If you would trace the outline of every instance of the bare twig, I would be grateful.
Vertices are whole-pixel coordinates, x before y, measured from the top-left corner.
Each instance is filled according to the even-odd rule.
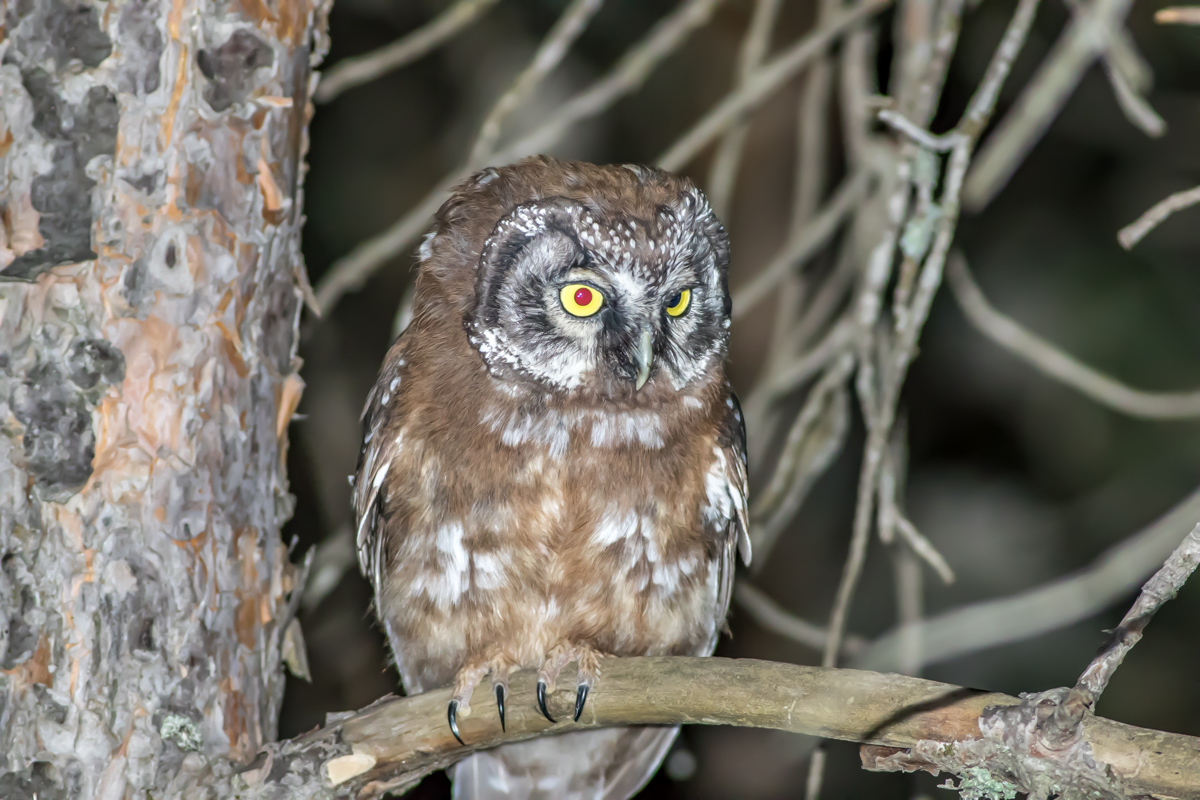
[[[898,505],[903,494],[904,476],[904,466],[902,461],[906,459],[906,428],[900,425],[893,432],[893,440],[886,451],[880,471],[879,488],[879,508],[877,526],[881,541],[886,544],[892,544],[898,535],[911,551],[933,569],[945,584],[954,583],[955,575],[943,556],[918,530]]]
[[[740,608],[765,629],[796,642],[818,650],[823,648],[827,639],[827,632],[822,628],[792,614],[780,606],[758,588],[746,581],[739,581],[734,588],[734,599]],[[863,638],[853,634],[846,636],[843,648],[843,654],[850,658],[864,649],[868,642]]]
[[[1155,137],[1160,136],[1165,132],[1166,124],[1141,95],[1149,88],[1152,81],[1152,74],[1148,65],[1137,49],[1127,28],[1117,27],[1108,31],[1108,38],[1103,51],[1103,65],[1117,100],[1128,119],[1150,136]],[[1089,6],[1081,0],[1067,0],[1066,4],[1074,15],[1091,13]]]
[[[744,122],[729,129],[722,139],[714,156],[708,184],[708,197],[712,207],[719,218],[726,219],[734,188],[748,126]],[[738,61],[736,86],[741,87],[745,85],[762,62],[770,45],[771,36],[782,0],[756,0],[753,13],[743,41]]]
[[[1156,11],[1154,18],[1157,23],[1164,24],[1200,25],[1200,6],[1191,6],[1169,7]]]
[[[858,373],[856,387],[867,431],[849,548],[828,624],[829,636],[822,660],[824,667],[837,664],[839,644],[864,565],[877,498],[879,473],[896,415],[899,393],[916,350],[917,341],[942,278],[942,268],[953,237],[959,211],[959,195],[973,146],[993,112],[1000,91],[1028,35],[1040,0],[1020,0],[1001,40],[956,129],[940,201],[940,211],[933,243],[925,260],[909,306],[895,310],[895,342],[879,320],[884,289],[892,272],[893,253],[901,224],[907,215],[912,172],[907,158],[897,163],[886,211],[888,220],[867,265],[856,305]],[[824,764],[824,751],[820,749],[813,755],[807,783],[807,798],[817,800]],[[940,34],[955,42],[958,18],[944,17]]]
[[[744,86],[731,92],[656,161],[661,167],[668,170],[676,170],[686,164],[725,130],[781,87],[816,56],[824,52],[834,40],[859,23],[889,6],[893,0],[861,0],[857,5],[831,18],[828,23],[811,32],[760,68]]]
[[[300,605],[305,612],[309,612],[318,607],[356,563],[355,543],[349,524],[345,523],[319,543],[311,552],[315,553],[310,576],[305,585]]]
[[[841,248],[833,271],[813,293],[795,327],[790,333],[792,347],[797,349],[804,346],[820,332],[844,305],[851,288],[860,268],[854,243],[859,237],[859,227],[867,213],[861,209],[849,227],[846,246]]]
[[[1057,630],[1090,617],[1126,595],[1161,564],[1200,515],[1200,493],[1200,489],[1183,500],[1158,520],[1103,553],[1087,568],[1013,596],[966,605],[926,619],[921,623],[922,664],[931,665]],[[896,669],[899,661],[904,633],[896,629],[875,641],[851,663],[853,667],[880,670]]]
[[[1081,363],[1002,314],[990,305],[971,276],[963,258],[952,259],[949,278],[953,293],[964,314],[974,327],[994,342],[1056,380],[1079,391],[1095,401],[1117,411],[1133,416],[1164,420],[1200,417],[1200,392],[1156,393],[1131,388]]]
[[[360,288],[370,275],[389,261],[403,253],[429,226],[431,218],[444,200],[446,193],[463,174],[456,173],[441,182],[397,222],[382,233],[358,245],[349,253],[334,262],[316,286],[315,293],[322,314],[328,315],[335,304],[345,293]]]
[[[805,76],[798,110],[796,163],[791,224],[792,231],[799,230],[815,214],[827,183],[829,154],[827,129],[829,124],[829,106],[833,75],[831,57],[828,53],[813,63]],[[836,15],[841,3],[836,0],[821,0],[819,7],[818,25],[825,24]]]
[[[452,37],[496,4],[497,0],[459,0],[435,19],[403,38],[365,55],[344,59],[325,72],[312,98],[318,103],[329,102],[345,91],[371,81],[422,57]]]
[[[660,657],[604,660],[601,681],[577,723],[570,722],[574,692],[557,691],[548,697],[549,712],[562,722],[552,725],[536,710],[534,673],[520,671],[510,678],[505,731],[494,713],[478,712],[458,720],[465,747],[455,741],[444,721],[451,688],[405,698],[390,698],[291,741],[272,745],[228,785],[245,799],[323,800],[343,797],[374,798],[389,790],[403,790],[434,770],[444,768],[479,750],[550,734],[623,725],[711,724],[769,728],[895,748],[915,747],[919,742],[966,743],[981,737],[980,722],[992,719],[996,709],[1021,706],[1018,699],[900,675],[717,658]],[[1094,761],[1138,794],[1180,798],[1197,789],[1194,765],[1200,757],[1200,739],[1178,734],[1158,733],[1091,716],[1082,725]],[[491,686],[481,686],[470,704],[476,709],[491,709]],[[1018,760],[1033,770],[1054,754],[1026,754]],[[570,667],[561,678],[564,685],[575,685]]]
[[[1200,202],[1200,185],[1192,189],[1173,194],[1156,204],[1142,215],[1134,222],[1122,229],[1118,234],[1118,240],[1125,249],[1131,249],[1156,227],[1172,214],[1190,207]]]
[[[495,155],[493,161],[505,163],[526,155],[541,152],[556,143],[571,126],[601,113],[622,97],[638,89],[649,75],[666,57],[677,49],[693,31],[707,23],[722,0],[686,0],[652,28],[645,38],[627,52],[607,75],[568,102],[553,116],[530,134]]]
[[[919,675],[921,670],[921,640],[919,623],[924,613],[923,591],[924,585],[924,573],[918,557],[910,548],[901,546],[893,548],[892,561],[895,590],[897,622],[903,637],[897,671],[903,674]]]
[[[828,136],[833,55],[827,52],[815,60],[805,74],[799,98],[796,126],[796,161],[794,169],[792,210],[788,241],[792,240],[807,224],[815,212],[825,190],[830,166]],[[794,345],[789,335],[802,312],[810,283],[809,275],[794,269],[781,283],[775,295],[773,328],[766,355],[764,374],[773,374],[780,363],[788,358]],[[826,23],[843,4],[840,0],[819,0],[816,26]],[[860,166],[858,161],[852,161],[848,171],[857,172]]]
[[[905,519],[901,506],[907,487],[908,436],[906,420],[901,418],[893,429],[892,436],[880,471],[878,531],[881,541],[890,546],[896,604],[897,624],[902,633],[898,671],[904,674],[917,675],[921,672],[921,638],[918,624],[924,615],[924,575],[915,547],[909,542],[897,544],[895,535],[899,529],[901,538],[906,538],[903,525],[907,524],[915,534],[917,530]],[[917,533],[917,538],[926,544],[928,549],[940,559],[940,555]]]
[[[664,58],[680,46],[691,32],[706,23],[721,0],[686,0],[657,24],[638,44],[634,45],[609,73],[569,101],[552,117],[523,139],[483,158],[483,162],[504,163],[548,149],[574,124],[601,113],[619,98],[637,89]],[[447,176],[414,207],[384,232],[360,244],[350,253],[334,262],[316,288],[316,296],[323,313],[327,314],[344,293],[358,288],[380,267],[403,252],[427,228],[430,218],[440,205],[446,192],[457,182],[468,175],[473,165],[469,164]]]
[[[846,178],[824,208],[805,226],[794,234],[772,261],[743,286],[733,290],[733,316],[736,320],[768,296],[773,289],[794,270],[804,263],[823,247],[836,232],[847,215],[859,204],[869,188],[871,176],[869,172],[863,171]]]
[[[771,402],[777,397],[799,387],[827,365],[832,360],[848,350],[852,341],[853,328],[848,319],[831,326],[823,339],[802,355],[782,365],[764,377],[762,388],[767,402]]]
[[[1131,0],[1092,0],[1086,12],[1076,14],[1032,79],[980,151],[964,188],[964,202],[971,211],[985,207],[1007,181],[1017,167],[1048,128],[1080,81],[1084,73],[1103,52],[1110,37],[1109,32],[1118,28],[1128,13]]]
[[[1087,690],[1093,703],[1102,693],[1127,654],[1140,639],[1146,626],[1160,607],[1175,596],[1200,563],[1200,525],[1197,525],[1168,558],[1162,567],[1143,587],[1139,597],[1113,633],[1109,642],[1088,666],[1079,679],[1078,686]]]
[[[804,406],[793,422],[768,486],[755,503],[755,516],[766,517],[752,525],[751,536],[755,546],[761,553],[769,553],[779,535],[795,516],[812,485],[828,468],[840,451],[849,426],[849,405],[845,385],[853,370],[853,358],[847,352],[829,367],[826,373],[809,394]],[[765,558],[758,563],[767,563]]]
[[[835,276],[824,280],[811,297],[815,276],[793,266],[781,280],[775,295],[773,329],[761,378],[748,398],[750,411],[758,415],[753,438],[760,441],[778,434],[773,429],[786,423],[781,414],[772,414],[770,407],[778,393],[770,384],[785,371],[798,383],[804,381],[795,368],[817,370],[849,348],[851,331],[847,325],[839,329],[846,336],[828,335],[807,353],[800,354],[812,334],[826,326],[831,290],[839,296],[850,281],[846,277],[852,269],[853,247],[847,243],[836,257]],[[797,241],[817,211],[833,168],[829,143],[833,56],[827,52],[808,68],[800,94],[796,124],[796,161],[794,171],[792,212],[787,242],[776,256],[777,263],[789,257],[788,245]],[[875,26],[873,20],[849,31],[838,56],[842,109],[842,129],[846,139],[844,159],[848,174],[866,174],[867,105],[873,85],[868,64]],[[844,4],[839,0],[820,0],[816,25],[827,23]],[[837,438],[826,459],[830,463],[843,446],[844,438]],[[844,337],[841,347],[830,340]]]
[[[1104,63],[1105,71],[1113,87],[1115,98],[1128,119],[1148,136],[1157,138],[1165,134],[1167,126],[1165,121],[1153,108],[1146,99],[1141,96],[1111,58],[1105,58]]]
[[[886,123],[919,145],[935,152],[947,152],[953,149],[960,141],[962,137],[956,130],[940,135],[933,134],[909,120],[897,111],[890,109],[883,109],[878,112],[878,119]]]
[[[918,531],[913,523],[902,513],[898,513],[895,520],[897,531],[914,552],[918,556],[930,566],[944,583],[949,584],[955,581],[955,575],[945,559],[929,541]]]
[[[1043,751],[1062,753],[1079,748],[1085,722],[1099,697],[1128,653],[1142,637],[1145,628],[1161,606],[1175,596],[1200,563],[1200,525],[1197,525],[1143,588],[1137,600],[1105,645],[1089,665],[1073,688],[1044,693],[1038,704],[1049,707],[1011,710],[1017,717],[1024,715],[1033,725],[1024,724],[1035,735],[1026,737],[1030,745],[1020,748],[1022,752]],[[1102,790],[1087,792],[1091,796],[1123,800],[1127,795],[1120,785],[1088,763],[1085,752],[1076,770],[1084,779],[1081,783]],[[1061,795],[1068,784],[1056,776],[1054,781],[1056,793]],[[988,720],[981,718],[981,730],[988,733]],[[1027,696],[1024,706],[1034,705]]]
[[[639,88],[651,71],[694,30],[707,22],[720,0],[688,0],[656,25],[646,38],[632,48],[606,76],[568,102],[536,130],[485,160],[505,163],[552,146],[572,125],[603,112],[617,99]],[[365,242],[334,263],[315,289],[321,312],[327,314],[345,292],[358,288],[373,272],[407,248],[426,227],[446,190],[469,172],[462,169],[447,177],[403,218],[381,234]],[[887,6],[892,0],[863,0],[859,6],[833,19],[829,26],[813,33],[757,71],[745,90],[736,91],[721,102],[689,135],[702,146],[718,135],[743,112],[762,100],[849,26]],[[663,166],[668,169],[678,168],[664,155]]]
[[[895,416],[900,387],[916,349],[916,343],[941,279],[941,267],[949,247],[958,213],[958,193],[969,159],[971,143],[977,138],[994,109],[999,92],[1027,35],[1038,5],[1038,0],[1021,0],[991,61],[957,128],[959,138],[952,152],[941,200],[942,214],[934,244],[925,261],[911,307],[906,314],[907,324],[897,332],[897,340],[887,353],[876,352],[889,344],[880,337],[877,345],[865,340],[860,346],[857,387],[868,429],[860,478],[850,549],[829,624],[831,645],[826,649],[823,665],[831,666],[836,662],[836,647],[864,561],[875,502],[878,474]],[[878,299],[859,310],[859,322],[865,334],[877,332]],[[882,395],[876,388],[877,358],[886,356]],[[891,259],[890,245],[884,263],[885,274]],[[895,242],[891,232],[884,236],[885,242]]]
[[[483,165],[499,138],[504,120],[537,85],[557,67],[602,5],[603,0],[573,0],[545,37],[530,63],[494,106],[483,123],[468,160],[472,165]]]

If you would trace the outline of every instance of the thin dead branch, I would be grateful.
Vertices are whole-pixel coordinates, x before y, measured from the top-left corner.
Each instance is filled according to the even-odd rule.
[[[790,274],[800,267],[829,242],[849,213],[861,203],[870,185],[871,174],[863,171],[848,177],[822,210],[792,236],[774,259],[743,286],[733,290],[733,318],[737,320],[763,300]]]
[[[1171,195],[1153,206],[1135,221],[1118,232],[1118,240],[1125,249],[1131,249],[1156,227],[1172,214],[1190,207],[1200,202],[1200,185],[1192,189],[1179,192]]]
[[[776,257],[744,285],[733,290],[733,320],[738,319],[768,296],[777,285],[801,266],[829,242],[848,214],[861,203],[870,186],[871,176],[869,172],[859,172],[847,178],[829,200],[828,204],[787,242]]]
[[[313,96],[315,103],[327,103],[346,91],[376,79],[422,57],[450,39],[495,5],[498,0],[459,0],[432,21],[403,38],[370,53],[342,60],[325,72]]]
[[[1089,567],[1013,596],[965,605],[921,621],[922,664],[927,666],[1054,631],[1088,618],[1125,596],[1159,566],[1200,516],[1200,493],[1199,489],[1145,528],[1104,552]],[[897,669],[904,632],[895,630],[875,641],[850,664],[856,668],[880,670]]]
[[[553,116],[528,135],[517,142],[449,174],[414,207],[388,229],[355,247],[350,253],[334,262],[316,287],[316,299],[323,313],[327,314],[345,293],[360,288],[371,275],[389,261],[403,253],[429,225],[430,220],[451,187],[480,165],[491,162],[502,164],[549,149],[575,124],[600,114],[622,97],[638,89],[651,72],[695,30],[706,23],[721,0],[687,0],[654,26],[646,37],[632,47],[610,72],[570,100]]]
[[[372,274],[388,262],[402,254],[429,226],[433,215],[440,206],[450,188],[465,175],[456,173],[443,180],[398,221],[382,233],[359,244],[351,252],[335,261],[315,287],[315,296],[322,314],[327,316],[345,293],[360,288]]]
[[[853,327],[848,320],[843,320],[830,327],[824,338],[803,354],[784,364],[764,376],[760,392],[765,392],[765,401],[770,402],[777,397],[799,387],[830,363],[836,357],[849,350],[853,334]]]
[[[878,748],[864,748],[864,768],[883,771],[925,769],[936,774],[943,769],[963,777],[963,781],[984,779],[1003,785],[1005,796],[1022,790],[1032,797],[1085,797],[1106,800],[1123,800],[1135,793],[1123,777],[1095,758],[1094,744],[1085,733],[1094,705],[1126,654],[1140,639],[1146,625],[1161,605],[1175,596],[1200,563],[1200,525],[1196,526],[1144,587],[1136,603],[1073,688],[1061,688],[1035,694],[1023,694],[1020,705],[989,708],[978,719],[983,739],[946,745],[935,741],[920,742],[906,752],[886,752]]]
[[[827,632],[822,628],[789,612],[748,581],[741,581],[734,586],[734,600],[747,615],[766,630],[819,651],[823,648],[827,639]],[[848,635],[843,646],[844,655],[851,657],[862,651],[868,643],[864,638],[856,635]]]
[[[963,313],[975,328],[997,344],[1050,377],[1078,391],[1099,403],[1127,415],[1159,420],[1188,419],[1200,416],[1200,392],[1156,393],[1134,389],[1078,361],[1024,328],[992,307],[970,275],[965,259],[959,257],[952,260],[949,275],[952,291]]]
[[[828,23],[811,32],[762,66],[745,85],[736,89],[723,99],[655,162],[665,170],[677,170],[689,162],[727,129],[780,88],[814,58],[825,51],[832,42],[851,28],[891,5],[892,0],[861,0],[855,6],[831,18]]]
[[[1026,38],[1038,5],[1038,0],[1021,0],[991,61],[956,130],[958,138],[951,154],[940,201],[941,211],[933,244],[923,265],[911,305],[897,331],[895,344],[877,335],[876,321],[881,303],[878,298],[860,301],[859,323],[865,340],[859,345],[857,388],[868,428],[850,548],[830,622],[830,642],[822,662],[827,667],[836,663],[837,647],[863,564],[876,500],[878,474],[895,416],[900,390],[935,292],[941,281],[942,266],[952,238],[958,214],[958,195],[970,156],[970,148],[992,114],[1000,90]],[[886,279],[896,237],[890,231],[883,237],[887,250],[880,262]],[[883,285],[881,281],[868,289],[881,292]],[[884,378],[880,388],[875,387],[879,374]],[[888,353],[877,352],[881,347],[891,347]]]
[[[1129,120],[1148,135],[1154,137],[1160,136],[1166,131],[1166,124],[1141,95],[1149,89],[1152,82],[1152,74],[1142,55],[1138,52],[1128,28],[1119,27],[1108,31],[1108,39],[1103,50],[1102,61],[1105,72],[1113,88],[1115,97]],[[1080,0],[1068,0],[1066,4],[1074,15],[1091,13],[1088,5]]]
[[[744,122],[729,129],[721,141],[714,156],[708,184],[708,199],[718,218],[727,219],[748,126]],[[753,13],[742,43],[737,65],[736,84],[741,88],[748,82],[765,57],[771,42],[771,37],[782,0],[756,0]]]
[[[532,133],[494,155],[493,160],[498,163],[506,163],[520,157],[544,151],[555,144],[572,126],[603,112],[619,99],[637,90],[660,63],[683,44],[691,33],[708,22],[721,0],[686,0],[656,24],[644,39],[630,49],[606,76],[565,104],[558,112]]]
[[[919,532],[900,507],[904,492],[907,454],[906,427],[898,426],[893,432],[893,440],[884,455],[880,470],[879,491],[879,507],[877,527],[881,541],[885,544],[893,544],[898,537],[914,555],[927,564],[946,585],[955,582],[955,574],[945,559],[932,543]]]
[[[1128,13],[1131,0],[1093,0],[1084,12],[1074,14],[1069,24],[1035,74],[979,152],[964,188],[964,202],[969,210],[976,211],[985,207],[1007,182],[1017,167],[1045,132],[1078,85],[1084,73],[1103,53],[1110,39],[1109,32],[1119,28]]]
[[[471,164],[482,165],[493,150],[499,138],[504,120],[560,63],[602,5],[603,0],[573,0],[544,38],[530,63],[493,107],[481,127],[468,159]]]
[[[1092,704],[1101,695],[1127,654],[1142,637],[1144,629],[1161,606],[1176,595],[1200,563],[1200,524],[1198,524],[1168,558],[1160,570],[1144,585],[1138,598],[1112,635],[1110,640],[1079,678],[1078,685],[1089,693]]]
[[[849,401],[846,386],[854,367],[853,358],[847,352],[831,365],[810,393],[788,432],[781,454],[772,473],[771,481],[754,504],[751,538],[759,552],[770,553],[778,537],[795,516],[812,485],[828,468],[842,448],[849,425]],[[765,557],[758,563],[767,563]]]
[[[1169,7],[1156,11],[1154,20],[1160,24],[1200,25],[1200,6],[1189,6]]]

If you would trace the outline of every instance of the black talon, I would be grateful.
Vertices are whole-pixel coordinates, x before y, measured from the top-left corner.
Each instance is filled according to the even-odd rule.
[[[503,684],[496,684],[494,688],[495,694],[502,730],[505,731],[505,688]]]
[[[589,686],[586,684],[580,684],[577,689],[577,693],[574,716],[574,721],[578,722],[589,692]]]
[[[449,726],[455,738],[461,745],[465,746],[465,743],[461,737],[459,731],[456,718],[459,705],[458,700],[451,700],[448,707],[448,718]]]
[[[545,696],[547,687],[545,681],[539,680],[537,684],[537,697],[539,709],[546,719],[552,723],[556,723],[555,719],[551,717],[547,709]]]

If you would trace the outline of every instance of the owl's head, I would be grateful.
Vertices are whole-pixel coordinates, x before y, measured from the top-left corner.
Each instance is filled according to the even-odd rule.
[[[511,201],[478,250],[473,299],[464,316],[468,337],[495,377],[533,384],[552,393],[584,392],[607,398],[632,398],[647,388],[677,392],[717,374],[726,355],[730,314],[727,237],[702,193],[687,181],[647,167],[600,167],[541,159],[508,168],[506,172],[527,167],[544,175],[549,164],[552,180],[508,180]]]

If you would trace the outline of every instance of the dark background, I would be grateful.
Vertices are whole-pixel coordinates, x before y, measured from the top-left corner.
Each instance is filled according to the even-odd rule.
[[[1130,30],[1157,75],[1149,99],[1170,126],[1163,139],[1149,140],[1122,116],[1102,71],[1094,66],[1049,132],[990,208],[962,220],[957,238],[994,305],[1082,360],[1137,387],[1181,391],[1200,386],[1200,270],[1196,246],[1200,207],[1176,215],[1128,254],[1116,243],[1115,232],[1165,195],[1200,183],[1200,29],[1156,26],[1151,18],[1159,3],[1143,2],[1131,13]],[[947,557],[960,578],[949,588],[926,576],[928,611],[1019,592],[1086,565],[1101,551],[1138,530],[1195,488],[1200,477],[1200,426],[1192,422],[1145,422],[1117,415],[1032,371],[969,329],[947,292],[938,296],[905,392],[911,447],[908,504],[913,520]],[[566,4],[563,0],[507,0],[446,45],[419,61],[319,107],[312,123],[304,246],[310,276],[316,284],[334,259],[391,224],[461,162],[492,102],[507,87]],[[350,522],[349,489],[359,441],[358,413],[386,348],[414,258],[405,253],[320,321],[310,319],[302,352],[307,389],[288,464],[298,508],[287,532],[308,549]],[[571,132],[553,154],[601,162],[651,161],[730,88],[737,50],[752,7],[748,0],[733,0],[656,71],[643,89]],[[369,588],[352,568],[320,605],[302,614],[314,681],[289,683],[280,734],[288,737],[322,722],[326,712],[357,708],[398,687],[379,634],[368,616]],[[1100,714],[1142,726],[1200,736],[1200,585],[1194,583],[1158,615],[1101,700]],[[692,728],[643,797],[802,797],[808,747],[798,737],[764,731]],[[797,615],[825,624],[849,537],[861,443],[857,428],[833,469],[822,480],[754,583]],[[730,219],[735,287],[768,260],[787,232],[798,93],[796,81],[755,114]],[[1011,693],[1072,684],[1133,595],[1092,619],[1047,635],[928,668],[927,677]],[[507,131],[520,132],[603,72],[674,4],[659,0],[609,0],[561,67],[511,119]],[[337,0],[331,20],[333,49],[326,64],[385,45],[427,21],[447,3]],[[973,89],[1015,4],[986,0],[968,13],[936,130],[951,126]],[[824,796],[897,798],[937,793],[935,778],[862,773],[855,746],[834,743]],[[870,638],[890,629],[896,618],[891,566],[876,542],[851,617],[852,631]],[[820,654],[762,630],[735,607],[721,654],[818,664]],[[1067,22],[1063,3],[1046,0],[1001,102],[1001,113]],[[729,370],[743,394],[756,378],[771,320],[758,318],[735,327]],[[773,38],[777,49],[807,31],[815,2],[787,2]],[[449,783],[440,774],[425,781],[414,797],[446,797]],[[683,170],[704,186],[709,152]]]

